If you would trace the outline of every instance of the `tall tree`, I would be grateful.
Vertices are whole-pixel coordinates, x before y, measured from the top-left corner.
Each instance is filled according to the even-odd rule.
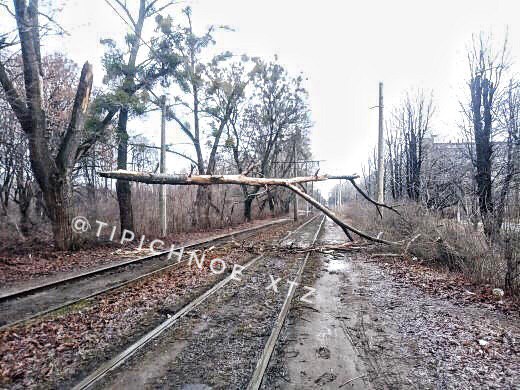
[[[241,121],[234,120],[230,123],[234,158],[237,168],[240,172],[247,169],[252,162],[257,165],[255,171],[260,175],[266,177],[273,173],[272,169],[277,165],[272,162],[284,155],[289,159],[296,160],[292,146],[292,140],[298,130],[303,142],[307,137],[307,131],[310,126],[309,109],[307,102],[307,93],[303,87],[303,80],[301,76],[291,77],[282,65],[276,62],[265,62],[259,59],[252,59],[255,63],[254,69],[250,72],[252,92],[248,103],[244,110]],[[251,204],[262,188],[242,186],[244,197],[244,215],[247,220],[251,219]],[[274,210],[272,192],[267,191],[268,200],[272,213]],[[306,143],[300,142],[298,151],[303,157],[308,151],[301,149]],[[286,175],[291,165],[286,165],[279,174]]]
[[[212,26],[202,35],[197,35],[193,25],[191,8],[184,9],[185,23],[175,28],[169,27],[169,41],[173,50],[181,60],[181,65],[177,74],[177,83],[180,91],[175,95],[174,104],[170,108],[168,114],[169,119],[174,120],[193,146],[195,157],[189,159],[196,162],[195,167],[199,174],[212,174],[215,170],[221,144],[221,138],[225,128],[232,115],[234,108],[242,98],[245,82],[242,69],[239,64],[224,65],[231,57],[231,53],[227,52],[211,55],[210,47],[215,44],[214,35],[216,27]],[[210,223],[209,213],[211,207],[218,209],[212,201],[210,188],[202,186],[197,189],[195,208],[196,213],[193,223],[203,228],[209,227]],[[209,156],[205,157],[204,148],[205,142],[209,150]],[[164,26],[171,26],[171,20],[162,22]],[[210,56],[209,62],[204,60]]]
[[[424,159],[424,140],[431,127],[431,121],[434,113],[433,100],[430,93],[429,97],[422,90],[414,94],[407,93],[406,97],[394,116],[394,122],[393,126],[397,128],[403,139],[405,159],[405,172],[406,190],[409,198],[415,201],[419,201],[421,196],[421,179],[422,167]]]
[[[117,107],[118,114],[117,133],[118,144],[117,149],[117,169],[128,169],[128,144],[129,136],[127,127],[130,116],[142,114],[143,106],[147,100],[147,93],[159,79],[165,77],[175,71],[179,59],[165,46],[165,41],[159,36],[155,36],[147,42],[144,36],[144,30],[149,20],[153,18],[159,23],[158,31],[164,31],[165,27],[163,21],[169,18],[161,18],[160,13],[172,5],[175,1],[145,0],[138,0],[138,10],[133,10],[127,1],[114,0],[115,4],[109,3],[114,9],[118,8],[124,15],[119,14],[131,31],[126,37],[127,51],[119,50],[113,40],[109,39],[102,40],[108,48],[103,60],[106,71],[105,81],[114,87],[114,92],[105,96],[109,107]],[[134,231],[134,224],[130,183],[126,181],[116,180],[116,189],[119,207],[121,232],[125,229]],[[148,51],[145,55],[141,53],[144,45]],[[140,96],[136,95],[141,92]]]
[[[67,127],[62,130],[55,153],[47,135],[48,123],[42,84],[44,79],[40,43],[39,9],[37,0],[14,0],[15,17],[21,50],[25,93],[21,93],[17,88],[3,61],[0,61],[0,81],[9,103],[28,138],[31,166],[36,180],[42,191],[48,215],[52,223],[55,244],[58,249],[70,249],[73,245],[73,238],[71,230],[72,206],[72,189],[71,184],[72,170],[78,158],[78,149],[84,137],[84,125],[86,119],[92,85],[92,67],[88,62],[84,64],[79,80]]]
[[[494,146],[493,140],[500,83],[504,72],[507,68],[507,38],[504,42],[504,45],[498,50],[493,47],[489,39],[481,33],[478,37],[474,35],[471,49],[468,54],[468,60],[470,71],[470,78],[468,82],[470,96],[469,105],[463,105],[464,111],[471,126],[474,149],[472,154],[476,175],[477,194],[480,213],[486,236],[490,238],[496,238],[500,230],[502,222],[497,218],[493,190],[493,177],[492,179]]]

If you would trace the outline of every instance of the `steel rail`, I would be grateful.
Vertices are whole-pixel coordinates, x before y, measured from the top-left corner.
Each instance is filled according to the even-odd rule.
[[[52,282],[44,283],[40,285],[5,294],[0,296],[0,302],[33,294],[40,291],[56,287],[60,285],[69,283],[76,280],[80,280],[89,277],[112,271],[116,269],[124,267],[131,264],[136,264],[148,260],[158,258],[170,253],[169,249],[168,251],[161,251],[153,254],[107,266],[99,268],[72,276],[57,280]],[[215,236],[190,243],[184,246],[180,246],[174,249],[180,250],[182,247],[185,249],[214,242],[235,235],[251,232],[285,222],[289,219],[280,219],[265,224]]]
[[[19,324],[27,322],[51,313],[74,305],[80,302],[88,300],[98,296],[144,279],[172,268],[177,267],[181,264],[185,263],[187,259],[165,266],[128,280],[124,281],[82,297],[62,303],[24,318],[0,326],[0,331]],[[265,228],[287,221],[287,219],[281,219],[263,225],[213,237],[184,246],[184,249],[191,248],[215,242],[224,239],[228,237],[242,234],[253,233],[258,230]],[[161,253],[129,261],[110,268],[110,271],[126,265],[163,256],[169,253],[169,250]],[[54,288],[59,285],[71,282],[79,278],[64,279],[56,284],[45,285],[49,289]],[[90,277],[99,273],[92,272],[83,274],[82,278]],[[36,292],[43,290],[43,286],[38,286]],[[20,297],[20,295],[15,294],[15,299]],[[28,293],[21,296],[31,295]],[[107,272],[107,269],[102,270]]]
[[[292,288],[290,292],[287,296],[283,304],[270,336],[258,361],[248,386],[246,390],[258,390],[262,383],[263,378],[282,329],[290,309],[291,303],[296,289]],[[295,282],[299,284],[305,267],[311,252],[307,252],[298,271]],[[315,243],[321,230],[325,220],[325,216],[324,216],[312,240],[311,245]]]
[[[230,275],[216,284],[210,289],[196,298],[172,316],[163,322],[113,358],[103,364],[72,388],[75,390],[83,390],[91,388],[109,373],[125,362],[138,351],[176,323],[180,319],[185,316],[209,297],[229,283],[233,279],[233,275]],[[318,215],[313,217],[283,237],[280,242],[284,240],[304,227],[316,219]],[[266,256],[262,254],[254,258],[245,264],[243,270],[247,269]]]

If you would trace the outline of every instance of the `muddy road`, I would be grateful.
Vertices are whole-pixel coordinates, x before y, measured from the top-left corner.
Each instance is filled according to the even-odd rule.
[[[483,389],[520,389],[520,324],[518,315],[504,315],[485,306],[437,298],[392,276],[377,263],[367,261],[367,255],[359,252],[337,255],[321,255],[312,257],[302,282],[317,288],[316,298],[313,304],[294,303],[263,383],[263,389]],[[340,229],[328,220],[321,237],[321,243],[337,243],[345,241]]]

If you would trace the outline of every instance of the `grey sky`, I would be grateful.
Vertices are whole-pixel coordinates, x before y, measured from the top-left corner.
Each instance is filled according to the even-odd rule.
[[[497,0],[427,1],[413,0],[371,1],[241,0],[196,0],[180,3],[178,10],[189,4],[193,7],[195,24],[202,27],[211,24],[225,24],[235,28],[235,32],[218,35],[218,48],[270,58],[276,53],[284,65],[295,74],[301,71],[308,78],[307,85],[315,124],[312,137],[312,147],[315,158],[327,160],[321,172],[340,173],[360,172],[360,165],[364,163],[375,144],[377,131],[377,111],[368,108],[377,104],[378,81],[385,83],[385,105],[387,117],[406,91],[414,88],[433,89],[437,110],[434,123],[435,131],[445,139],[457,139],[458,101],[464,91],[464,82],[467,72],[465,49],[473,34],[481,31],[492,32],[498,40],[502,37],[507,26],[513,58],[520,58],[520,27],[517,21],[520,9],[519,0]],[[99,38],[121,35],[122,23],[103,0],[70,0],[60,17],[72,35],[59,45],[78,63],[88,60],[95,64],[96,83],[100,86],[102,73],[99,62],[103,49],[99,43]],[[181,138],[180,132],[170,123],[168,143]],[[149,123],[156,127],[156,118],[149,117]],[[157,134],[148,136],[158,141]],[[322,185],[326,192],[331,185]]]

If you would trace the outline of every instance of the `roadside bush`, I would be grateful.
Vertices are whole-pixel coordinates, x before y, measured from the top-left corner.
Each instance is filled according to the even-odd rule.
[[[500,240],[494,244],[487,241],[480,225],[475,225],[465,221],[444,218],[439,214],[415,203],[409,203],[398,206],[401,216],[385,209],[383,219],[379,218],[373,206],[357,202],[344,210],[345,215],[358,225],[375,234],[382,232],[384,238],[395,241],[409,241],[420,233],[420,237],[411,243],[408,253],[426,263],[446,268],[452,271],[460,272],[476,283],[482,283],[504,288],[514,294],[519,294],[520,290],[519,264],[520,242],[518,230],[510,229],[504,232]]]

